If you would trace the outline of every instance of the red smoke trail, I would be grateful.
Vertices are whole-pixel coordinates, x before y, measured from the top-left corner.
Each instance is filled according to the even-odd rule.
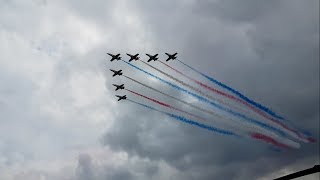
[[[165,107],[178,111],[182,112],[194,117],[199,119],[202,120],[206,121],[207,120],[201,117],[185,111],[177,108],[165,103],[149,97],[145,96],[141,94],[128,89],[124,89],[134,94],[149,100],[154,102]]]
[[[290,147],[286,145],[281,143],[270,137],[259,133],[252,133],[251,136],[253,138],[264,141],[268,143],[270,143],[276,146],[284,148],[290,148]]]
[[[199,81],[192,78],[178,70],[165,63],[161,61],[159,61],[159,62],[173,70],[183,76],[187,78],[201,86],[212,91],[213,92],[226,97],[233,100],[243,104],[244,105],[245,105],[251,109],[258,114],[262,116],[277,124],[283,128],[295,134],[298,138],[304,140],[302,141],[315,142],[315,139],[311,138],[309,139],[308,137],[307,139],[303,136],[297,131],[287,126],[281,122],[276,120],[273,118],[267,115],[263,112],[257,109],[251,105],[247,102],[232,95],[225,93],[207,85]]]

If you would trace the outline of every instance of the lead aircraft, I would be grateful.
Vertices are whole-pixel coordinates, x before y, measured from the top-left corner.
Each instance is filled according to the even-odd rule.
[[[106,53],[113,58],[110,60],[111,62],[115,60],[121,60],[120,54],[112,55],[114,54]]]

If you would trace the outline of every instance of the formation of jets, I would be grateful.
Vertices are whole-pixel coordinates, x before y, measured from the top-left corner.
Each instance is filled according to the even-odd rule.
[[[139,54],[131,55],[133,54],[125,53],[130,57],[129,62],[130,62],[134,60],[136,61],[140,59]],[[110,61],[113,62],[111,61],[117,60],[121,60],[120,54],[112,55],[114,54],[107,53],[108,55],[112,57]],[[158,54],[153,55],[147,54],[146,55],[150,58],[147,61],[147,62],[154,61],[158,60]],[[175,60],[177,57],[175,56],[179,53],[170,54],[168,53],[164,53],[169,57],[165,60],[167,61],[171,60]]]
[[[129,56],[130,57],[129,62],[134,61],[140,60],[139,54],[131,55],[133,54],[126,53],[128,57]],[[171,54],[167,53],[164,53],[168,56],[166,60],[166,61],[175,60],[178,53]],[[148,62],[153,61],[157,61],[158,59],[158,54],[153,55],[147,54],[146,55],[150,58],[146,61]],[[114,54],[107,53],[110,57],[111,55],[111,62],[115,60],[121,60],[121,58],[120,54],[112,55]],[[117,71],[117,70],[110,69],[113,73],[113,77],[117,76],[121,76],[123,74],[121,69]],[[116,87],[115,91],[116,91],[120,90],[125,89],[124,84],[119,85],[115,84],[111,84]],[[118,96],[118,101],[124,100],[127,99],[126,95],[120,96],[121,95],[116,95],[117,98]]]

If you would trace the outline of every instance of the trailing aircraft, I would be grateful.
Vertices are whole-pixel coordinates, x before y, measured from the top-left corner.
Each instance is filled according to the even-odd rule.
[[[116,87],[115,91],[119,90],[120,89],[124,89],[124,84],[119,85],[113,84],[112,85]]]
[[[146,62],[149,62],[153,60],[154,61],[155,61],[159,58],[157,58],[158,54],[152,55],[154,56],[147,54],[146,54],[149,58],[150,59]]]
[[[130,62],[133,60],[135,60],[135,61],[139,60],[139,56],[138,58],[139,54],[132,55],[127,53],[128,57],[129,55],[130,57],[129,63]]]
[[[126,95],[122,96],[116,95],[117,98],[118,96],[118,101],[127,99]]]
[[[175,53],[171,55],[172,54],[165,53],[168,57],[166,61],[173,60],[174,60],[178,57],[175,56],[179,53]]]
[[[113,76],[114,77],[118,75],[119,76],[121,76],[123,74],[122,71],[123,70],[118,70],[118,71],[111,69],[109,70],[112,71],[114,73]]]
[[[120,54],[115,55],[108,53],[107,54],[113,58],[110,60],[111,62],[115,60],[121,60]]]

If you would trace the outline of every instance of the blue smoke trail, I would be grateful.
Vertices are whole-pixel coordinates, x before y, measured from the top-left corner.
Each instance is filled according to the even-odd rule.
[[[152,107],[135,101],[128,99],[126,99],[134,103],[142,106],[155,111],[168,115],[170,117],[174,118],[174,119],[188,124],[212,131],[216,133],[217,133],[224,135],[229,136],[242,137],[230,131],[225,130],[221,129],[211,126],[206,125],[186,118],[184,117],[173,114],[156,109]]]
[[[274,112],[268,108],[250,99],[244,95],[242,94],[238,91],[228,86],[217,80],[213,78],[208,76],[192,67],[179,60],[177,60],[181,63],[198,73],[205,77],[209,80],[213,82],[223,88],[228,90],[247,102],[262,110],[272,116],[281,120],[286,120],[283,117],[278,115]]]
[[[284,137],[287,137],[286,133],[285,133],[279,129],[264,123],[246,116],[240,113],[233,111],[230,109],[224,107],[203,97],[189,91],[163,79],[152,74],[130,63],[123,60],[122,61],[131,66],[147,74],[176,89],[186,93],[200,100],[201,101],[211,105],[221,110],[229,113],[233,115],[241,118],[246,121],[257,125],[263,128],[268,130],[273,131]]]

